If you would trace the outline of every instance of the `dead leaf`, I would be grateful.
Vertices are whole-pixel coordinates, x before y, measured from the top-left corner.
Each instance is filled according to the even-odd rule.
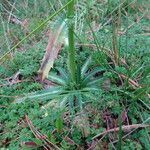
[[[16,24],[21,25],[22,22],[16,17],[12,17],[10,20],[10,22]]]
[[[11,22],[15,24],[20,25],[23,30],[25,35],[29,34],[28,33],[28,27],[29,23],[27,18],[23,20],[19,19],[16,17],[11,17],[10,19],[10,23]]]
[[[61,49],[64,42],[64,30],[65,24],[64,22],[54,31],[56,32],[53,32],[51,31],[49,36],[48,45],[47,45],[45,54],[42,61],[41,66],[38,72],[39,78],[42,81],[49,76],[48,75],[48,74],[51,69],[52,67],[53,69],[53,66],[54,62],[57,57],[60,50]]]
[[[16,72],[13,76],[8,79],[9,86],[10,85],[12,85],[21,81],[22,76],[19,70],[18,72]]]
[[[122,123],[129,125],[129,122],[127,114],[128,110],[126,109],[124,109],[121,113],[121,117]]]
[[[21,22],[21,26],[26,29],[27,29],[29,22],[28,24],[28,19],[25,19]]]
[[[37,146],[38,145],[34,142],[30,141],[26,142],[22,142],[21,145],[21,146],[25,147],[24,146],[27,148],[36,148]]]
[[[75,145],[75,142],[67,136],[63,139],[70,145]]]

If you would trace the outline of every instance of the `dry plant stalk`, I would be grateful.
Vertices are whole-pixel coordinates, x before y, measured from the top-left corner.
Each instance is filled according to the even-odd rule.
[[[122,126],[122,130],[125,131],[130,131],[131,129],[138,128],[142,128],[149,127],[150,125],[146,124],[134,124],[132,125]],[[102,136],[107,134],[110,133],[119,131],[119,127],[111,129],[110,129],[103,132],[97,135],[92,138],[94,140],[101,137]]]
[[[139,83],[135,81],[122,74],[119,74],[120,77],[125,80],[128,79],[128,83],[135,89],[138,88],[142,88],[142,86],[138,84]],[[148,94],[147,95],[150,99],[150,94]]]
[[[48,140],[47,136],[40,133],[33,125],[31,121],[31,119],[30,121],[27,115],[25,115],[25,119],[30,129],[36,138],[42,141],[44,144],[43,146],[44,150],[59,150],[59,148],[51,142]]]

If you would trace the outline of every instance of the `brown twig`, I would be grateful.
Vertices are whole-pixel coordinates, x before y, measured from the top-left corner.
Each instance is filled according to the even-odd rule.
[[[29,119],[27,115],[25,115],[25,119],[30,129],[36,138],[44,142],[44,145],[43,146],[45,150],[60,150],[58,147],[48,140],[47,136],[42,134],[36,129],[35,128],[32,123]]]
[[[139,83],[135,81],[130,78],[129,78],[126,76],[122,74],[120,74],[118,75],[124,79],[124,80],[128,79],[128,83],[135,89],[138,88],[142,88],[142,86],[138,84]],[[147,95],[150,99],[150,94],[148,94]]]
[[[135,128],[142,128],[149,127],[150,125],[146,124],[134,124],[132,125],[122,126],[122,130],[124,131],[128,131]],[[106,134],[114,132],[119,131],[119,127],[115,128],[112,128],[114,129],[107,130],[97,135],[92,138],[94,140],[98,138],[99,138],[105,134]]]
[[[124,80],[128,79],[129,84],[134,88],[139,88],[137,87],[141,88],[141,86],[135,81],[129,78],[122,74],[119,74],[121,78],[125,79]]]
[[[92,150],[96,147],[97,143],[98,143],[104,138],[106,134],[104,134],[99,140],[95,139],[94,141],[93,139],[91,146],[86,150]]]
[[[10,84],[11,83],[1,84],[0,83],[0,87],[11,85],[18,84],[16,83],[28,82],[32,80],[19,80],[17,81],[16,81]]]
[[[139,128],[138,126],[132,130],[128,133],[121,138],[123,139],[125,138],[132,133]],[[144,123],[148,122],[150,119],[150,117],[148,118],[141,124],[139,125],[144,125]],[[117,143],[119,141],[117,140],[115,141],[113,141],[113,143]],[[147,127],[150,126],[150,125],[147,125]]]
[[[0,105],[0,108],[6,108],[8,107],[4,105]]]

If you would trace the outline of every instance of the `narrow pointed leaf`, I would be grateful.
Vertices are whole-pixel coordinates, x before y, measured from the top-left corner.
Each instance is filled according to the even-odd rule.
[[[46,100],[54,98],[58,96],[64,92],[64,89],[61,87],[55,87],[51,88],[48,88],[50,89],[38,91],[30,94],[27,94],[26,96],[19,98],[18,98],[13,102],[15,103],[19,103],[23,102],[27,99],[34,100]]]
[[[91,63],[91,58],[92,57],[88,58],[86,62],[85,61],[85,65],[84,63],[81,69],[81,76],[83,77],[87,71],[90,63]]]
[[[95,74],[105,70],[104,68],[99,67],[97,68],[96,68],[93,70],[88,74],[87,75],[83,81],[83,84],[89,83],[88,82]]]
[[[69,73],[68,75],[66,71],[65,70],[65,69],[58,67],[55,68],[59,71],[59,72],[61,76],[64,80],[68,80],[69,78]]]
[[[101,84],[99,83],[103,83],[104,79],[103,77],[100,77],[96,78],[92,80],[89,80],[91,81],[87,83],[87,86],[90,86],[95,85],[96,85],[96,86]]]
[[[55,83],[62,85],[66,85],[66,81],[60,76],[58,76],[55,74],[49,74],[48,77],[48,79]]]

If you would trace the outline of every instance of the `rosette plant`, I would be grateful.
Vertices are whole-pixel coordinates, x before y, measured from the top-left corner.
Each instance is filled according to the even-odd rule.
[[[67,64],[67,72],[65,69],[61,68],[57,68],[59,74],[55,73],[51,71],[50,72],[47,77],[48,81],[49,80],[56,84],[54,86],[47,89],[43,89],[43,90],[28,94],[23,97],[16,99],[16,102],[22,102],[27,99],[34,100],[50,100],[57,99],[60,107],[64,107],[69,104],[70,111],[75,110],[81,110],[84,106],[84,105],[87,101],[85,100],[89,99],[84,97],[90,97],[90,93],[99,92],[100,90],[100,83],[105,79],[101,76],[96,76],[97,73],[104,71],[104,68],[98,67],[93,68],[89,68],[91,62],[91,58],[88,58],[84,64],[80,68],[80,64],[77,63],[76,58],[76,53],[74,43],[74,0],[68,2],[67,18],[66,20],[68,32],[68,45],[67,49],[68,53]]]

